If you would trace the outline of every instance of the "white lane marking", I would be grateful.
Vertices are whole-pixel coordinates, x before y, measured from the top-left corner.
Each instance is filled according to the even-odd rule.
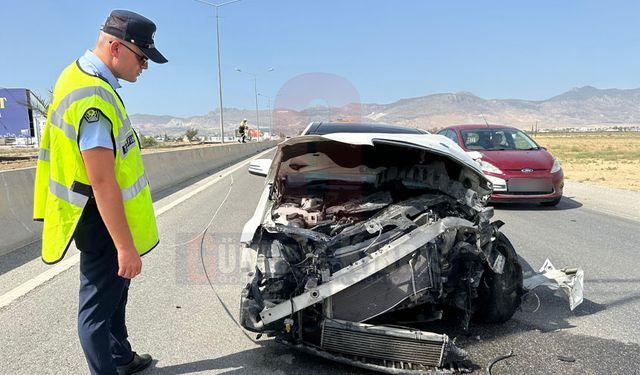
[[[75,265],[79,262],[80,254],[76,254],[56,264],[46,271],[27,281],[6,293],[0,297],[0,309],[12,303],[12,302],[25,295],[39,286]]]
[[[51,279],[79,263],[80,254],[76,254],[54,265],[49,269],[0,296],[0,309],[10,304]],[[236,171],[250,163],[252,161],[272,151],[272,147],[251,158],[240,162],[211,176],[193,185],[203,184],[202,186],[179,197],[178,199],[160,207],[156,211],[156,217],[164,213],[210,187]],[[164,199],[180,194],[179,191]]]

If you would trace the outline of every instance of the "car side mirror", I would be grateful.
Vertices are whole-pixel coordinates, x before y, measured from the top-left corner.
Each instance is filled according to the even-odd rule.
[[[270,167],[272,163],[272,159],[256,159],[251,162],[248,169],[249,173],[260,176],[266,177],[269,171]]]

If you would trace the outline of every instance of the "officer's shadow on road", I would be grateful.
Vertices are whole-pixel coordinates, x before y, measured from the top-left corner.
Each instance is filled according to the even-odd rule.
[[[540,204],[536,203],[493,203],[489,204],[497,210],[514,211],[559,211],[576,209],[581,207],[584,205],[582,203],[576,200],[571,197],[563,196],[561,201],[558,205],[554,206],[544,206]]]
[[[13,251],[7,254],[0,256],[0,276],[19,267],[40,257],[41,253],[41,241],[40,240]]]

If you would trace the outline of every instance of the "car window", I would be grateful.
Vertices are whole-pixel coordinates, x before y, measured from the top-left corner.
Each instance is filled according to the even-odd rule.
[[[473,150],[483,150],[485,149],[481,143],[481,137],[486,131],[484,130],[473,129],[469,130],[461,130],[461,134],[464,146],[468,149]],[[483,140],[486,137],[488,140],[488,136],[483,136]]]
[[[513,149],[512,145],[513,141],[511,134],[502,130],[495,130],[491,135],[491,149],[497,150],[498,149]]]
[[[458,139],[457,135],[455,131],[451,129],[442,129],[438,134],[442,135],[452,140],[457,144],[458,144]]]
[[[447,135],[447,137],[451,139],[457,144],[459,143],[458,137],[456,132],[455,131],[450,129]]]
[[[461,131],[463,142],[466,148],[470,150],[491,150],[495,151],[502,150],[529,150],[538,148],[537,144],[523,132],[517,129],[509,128],[479,128],[477,129],[467,129]]]
[[[539,147],[528,135],[523,132],[518,130],[518,131],[514,132],[513,137],[514,142],[515,146],[515,149],[520,150],[538,149]]]

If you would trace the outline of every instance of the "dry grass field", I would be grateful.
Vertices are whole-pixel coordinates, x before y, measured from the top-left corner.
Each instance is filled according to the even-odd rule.
[[[32,147],[16,148],[11,148],[7,146],[2,146],[0,149],[0,171],[5,170],[29,167],[31,166],[35,166],[37,158],[38,150]]]
[[[534,137],[537,143],[547,148],[560,162],[565,174],[565,178],[574,181],[591,183],[604,186],[636,191],[640,191],[640,132],[600,132],[598,133],[563,133],[539,134]]]

